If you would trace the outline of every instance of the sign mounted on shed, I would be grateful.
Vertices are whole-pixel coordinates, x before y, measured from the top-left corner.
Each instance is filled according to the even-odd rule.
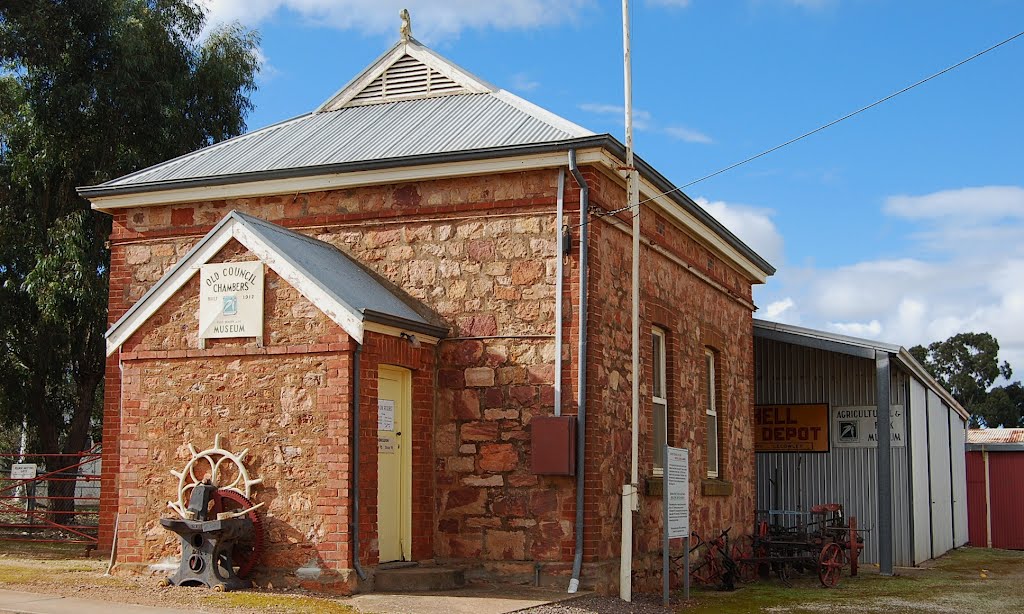
[[[792,404],[790,405],[755,405],[755,452],[829,452],[829,409],[827,404]]]
[[[200,269],[199,341],[210,338],[255,337],[263,338],[264,264],[260,261],[203,264]]]
[[[833,407],[832,422],[833,444],[838,447],[858,448],[877,447],[877,408],[872,406]],[[904,408],[900,405],[891,405],[890,410],[890,446],[895,447],[904,447],[906,439]]]

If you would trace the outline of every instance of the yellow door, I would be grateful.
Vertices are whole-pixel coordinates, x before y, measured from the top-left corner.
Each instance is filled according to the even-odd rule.
[[[411,373],[405,369],[389,366],[380,366],[378,373],[378,533],[380,562],[411,560],[411,428]]]

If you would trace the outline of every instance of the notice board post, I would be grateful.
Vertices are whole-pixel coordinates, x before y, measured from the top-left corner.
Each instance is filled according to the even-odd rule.
[[[669,539],[682,537],[685,541],[684,552],[684,599],[689,599],[689,461],[687,449],[665,446],[665,456],[663,499],[664,534],[663,539],[663,606],[669,607]]]

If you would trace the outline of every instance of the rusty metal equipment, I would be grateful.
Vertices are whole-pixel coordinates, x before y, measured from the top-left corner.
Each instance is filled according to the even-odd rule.
[[[754,534],[745,540],[734,543],[732,557],[739,566],[741,581],[772,572],[787,585],[793,573],[816,572],[822,585],[826,587],[835,587],[848,563],[851,577],[857,574],[859,553],[863,548],[863,530],[857,528],[856,516],[846,521],[840,503],[829,503],[815,506],[809,512],[768,510],[757,510]]]
[[[182,549],[182,557],[177,572],[165,581],[173,585],[202,585],[220,592],[252,587],[247,577],[261,558],[263,547],[263,531],[261,519],[256,511],[263,503],[255,505],[250,501],[251,487],[261,481],[250,477],[243,461],[247,450],[235,455],[221,447],[219,434],[212,448],[200,452],[190,445],[192,456],[183,471],[171,471],[179,480],[176,500],[167,504],[180,518],[162,518],[160,522],[163,527],[179,535]]]

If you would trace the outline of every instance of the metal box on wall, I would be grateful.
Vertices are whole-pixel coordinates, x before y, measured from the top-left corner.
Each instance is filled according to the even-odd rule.
[[[571,476],[575,475],[576,453],[575,449],[577,424],[575,416],[560,416],[558,417],[535,417],[530,421],[531,435],[531,473],[541,475],[562,475]]]

